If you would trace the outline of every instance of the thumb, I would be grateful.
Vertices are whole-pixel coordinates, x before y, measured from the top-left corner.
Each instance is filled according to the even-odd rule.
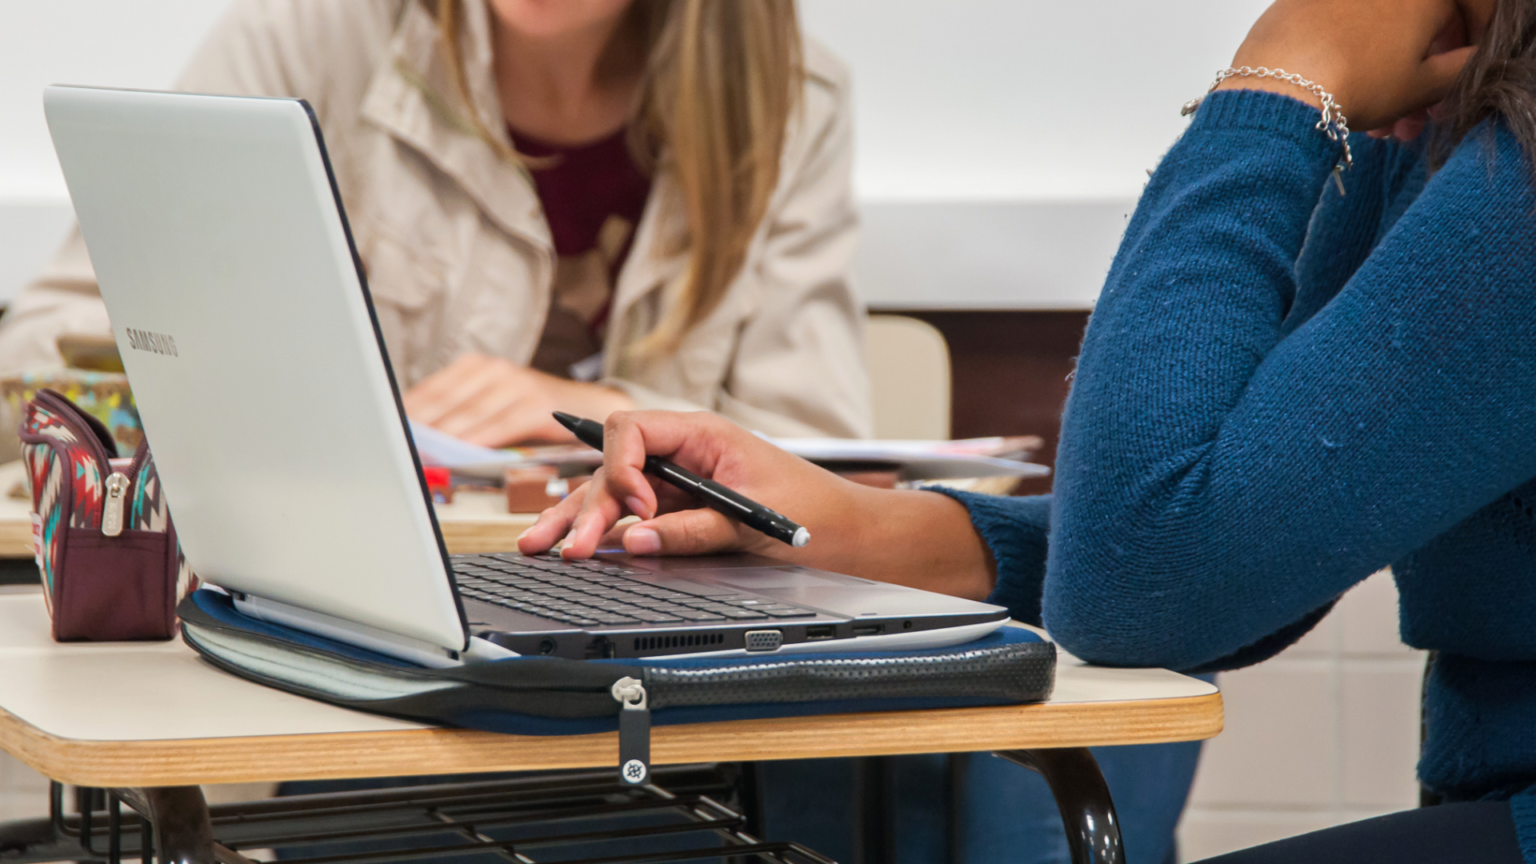
[[[626,552],[636,555],[703,555],[736,549],[740,545],[735,524],[718,512],[708,509],[691,509],[666,514],[631,525],[624,533],[623,544]]]

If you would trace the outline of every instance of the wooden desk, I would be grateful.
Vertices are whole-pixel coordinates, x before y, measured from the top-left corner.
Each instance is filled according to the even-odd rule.
[[[0,594],[0,747],[51,779],[85,786],[147,789],[238,782],[615,766],[616,734],[532,737],[436,728],[350,711],[246,682],[206,665],[183,643],[53,643],[38,593]],[[1222,729],[1222,703],[1217,687],[1164,670],[1091,668],[1068,656],[1061,660],[1054,696],[1046,703],[1018,706],[880,713],[656,727],[651,752],[656,764],[996,750],[1045,774],[1053,784],[1094,780],[1113,824],[1112,806],[1085,747],[1212,738]]]
[[[460,494],[453,504],[437,506],[437,516],[449,551],[453,553],[480,553],[514,550],[516,537],[535,522],[537,514],[507,514],[505,496],[497,492]],[[18,461],[0,464],[0,558],[33,558],[30,501],[9,496],[10,489],[23,480],[23,464]]]

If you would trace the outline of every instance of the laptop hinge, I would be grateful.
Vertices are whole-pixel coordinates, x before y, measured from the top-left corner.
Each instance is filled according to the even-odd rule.
[[[430,668],[447,668],[465,663],[516,657],[516,653],[479,637],[471,637],[468,650],[461,652],[322,613],[268,599],[231,591],[237,609],[244,614],[271,623],[285,626]]]

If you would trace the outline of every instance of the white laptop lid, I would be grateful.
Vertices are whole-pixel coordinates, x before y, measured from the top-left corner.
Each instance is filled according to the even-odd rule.
[[[378,628],[452,650],[466,647],[466,630],[429,500],[317,128],[307,105],[297,100],[49,87],[44,98],[48,124],[183,547],[195,573],[215,584]]]

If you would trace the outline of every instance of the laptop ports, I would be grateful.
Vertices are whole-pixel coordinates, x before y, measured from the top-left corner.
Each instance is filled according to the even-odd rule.
[[[819,625],[807,627],[806,632],[806,641],[813,641],[831,639],[835,637],[835,625]]]
[[[855,625],[852,629],[852,635],[856,637],[877,635],[883,632],[884,628],[884,624],[867,624],[865,625]]]
[[[783,634],[781,630],[762,630],[746,631],[745,636],[745,647],[748,652],[767,652],[777,650],[783,643]]]

